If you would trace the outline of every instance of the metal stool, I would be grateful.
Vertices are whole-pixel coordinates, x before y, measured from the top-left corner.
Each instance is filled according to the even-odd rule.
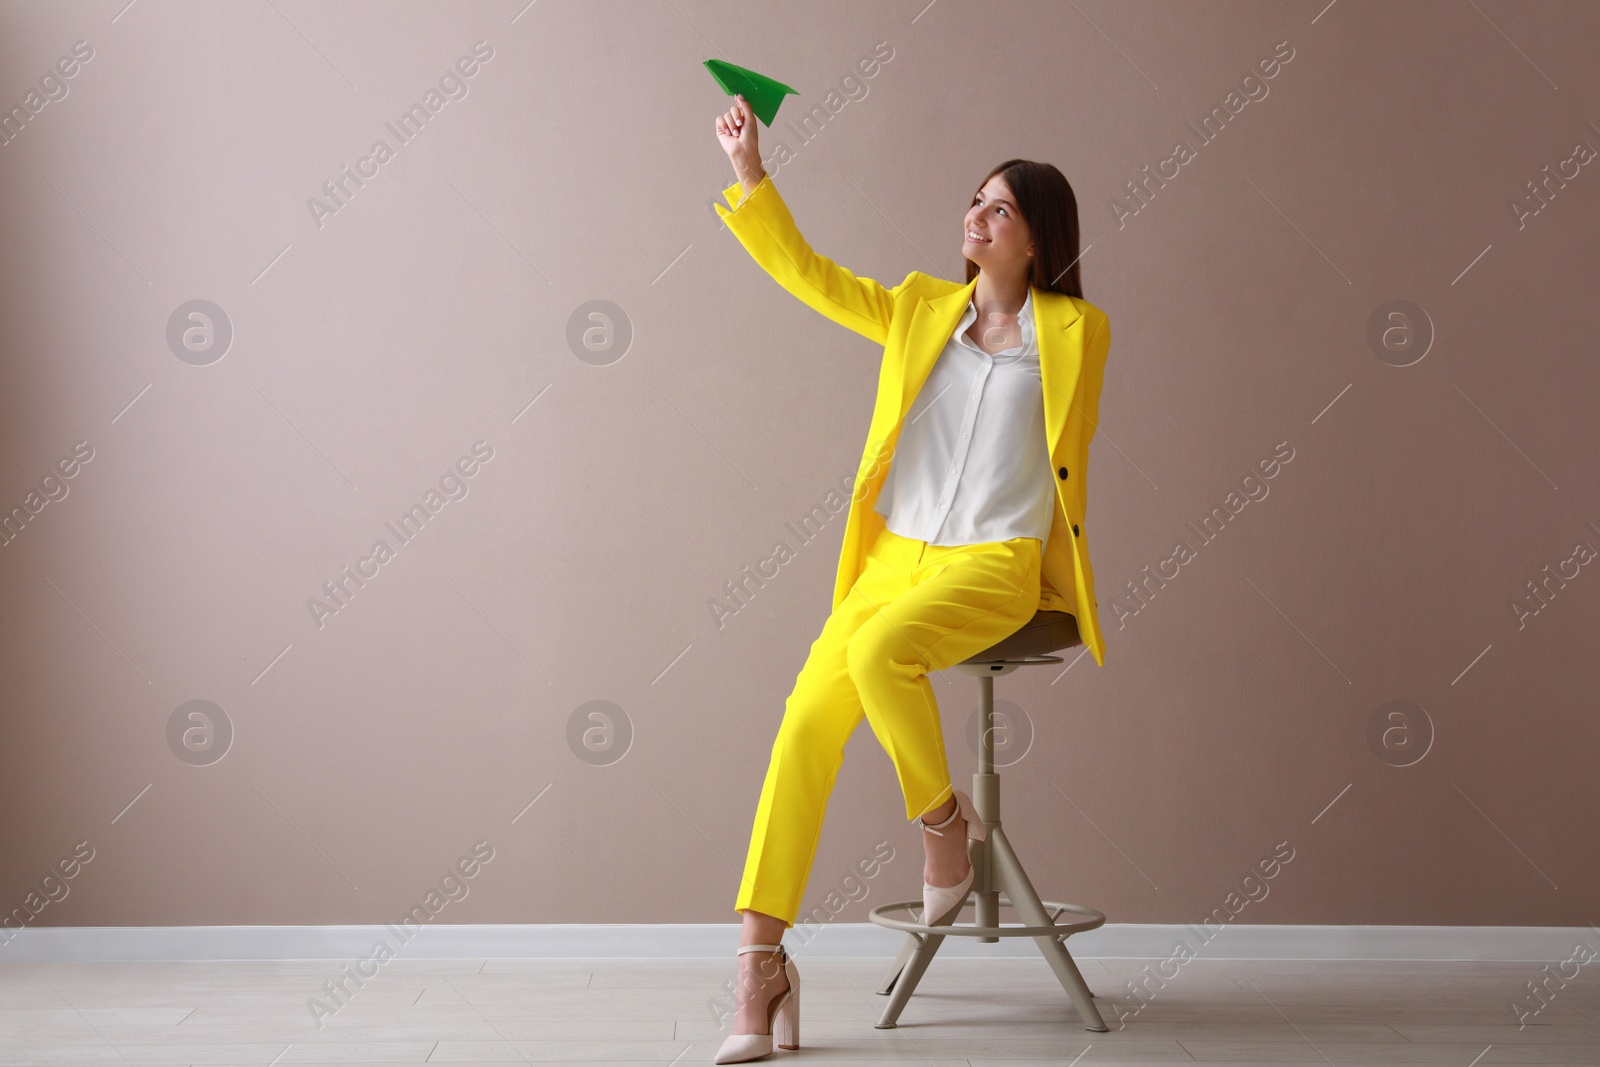
[[[876,992],[893,996],[875,1028],[894,1028],[901,1012],[946,936],[976,937],[982,942],[997,943],[1001,937],[1032,937],[1072,1001],[1087,1031],[1104,1032],[1108,1030],[1065,943],[1066,937],[1102,926],[1106,915],[1088,907],[1040,900],[1007,838],[1000,822],[1000,779],[993,766],[993,679],[1026,665],[1064,662],[1062,657],[1046,654],[1082,644],[1074,616],[1063,611],[1038,611],[1034,618],[1013,634],[956,667],[979,678],[982,707],[979,771],[973,775],[972,802],[988,830],[986,841],[968,841],[969,856],[974,866],[975,923],[949,923],[932,928],[920,922],[922,900],[887,903],[871,910],[868,918],[875,924],[911,935]],[[998,919],[1001,906],[1013,908],[1022,922],[1003,926]],[[1075,917],[1068,921],[1057,921],[1064,912]],[[903,911],[905,919],[891,917]]]

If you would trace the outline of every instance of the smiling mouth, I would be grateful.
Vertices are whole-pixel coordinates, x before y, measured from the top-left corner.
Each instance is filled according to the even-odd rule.
[[[969,231],[966,235],[966,240],[971,243],[990,243],[990,239],[980,237]]]

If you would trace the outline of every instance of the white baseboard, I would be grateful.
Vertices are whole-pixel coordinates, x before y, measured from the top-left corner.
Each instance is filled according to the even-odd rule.
[[[729,958],[738,944],[738,924],[534,924],[442,925],[403,930],[387,925],[126,927],[31,927],[18,930],[0,929],[0,962],[283,960],[348,960],[370,957],[381,940],[397,959],[476,959]],[[1600,932],[1583,927],[1242,925],[1207,931],[1191,925],[1110,924],[1069,938],[1067,947],[1079,958],[1169,958],[1184,952],[1197,959],[1475,961],[1552,961],[1566,958],[1580,941],[1600,946]],[[907,935],[867,923],[841,923],[789,929],[784,940],[796,956],[894,958]],[[1037,957],[1038,949],[1029,938],[1008,938],[992,945],[952,936],[941,945],[941,957]]]

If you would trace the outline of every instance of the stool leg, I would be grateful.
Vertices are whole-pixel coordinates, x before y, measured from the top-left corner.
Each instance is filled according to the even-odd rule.
[[[979,679],[981,720],[980,724],[979,769],[973,776],[972,795],[975,809],[986,826],[993,828],[1000,823],[1000,777],[994,770],[994,678],[984,674]],[[989,927],[1000,926],[999,885],[994,875],[990,838],[980,842],[969,842],[969,849],[976,871],[974,882],[975,900],[975,925]],[[989,936],[976,938],[980,943],[998,943],[1001,938]]]
[[[946,935],[908,935],[914,940],[921,940],[894,984],[892,997],[875,1028],[886,1029],[895,1027],[899,1015],[909,1000],[927,967],[943,941]]]
[[[989,829],[990,856],[994,864],[994,876],[1024,924],[1030,926],[1052,925],[1053,921],[1033,887],[1001,827],[997,825]],[[1041,952],[1071,999],[1087,1030],[1098,1032],[1108,1031],[1079,970],[1059,935],[1043,935],[1034,938]]]
[[[1000,885],[996,879],[990,844],[993,835],[982,841],[969,841],[969,854],[975,870],[973,889],[975,900],[974,925],[982,927],[997,927],[1001,925],[1000,904]],[[981,771],[973,775],[972,795],[975,807],[982,821],[991,829],[999,825],[999,774]],[[998,943],[1001,939],[996,936],[981,936],[973,939],[980,943]],[[980,681],[992,684],[986,677]]]
[[[918,939],[915,934],[907,934],[905,942],[898,956],[886,974],[876,991],[879,995],[888,995],[892,990],[897,980],[919,944]]]

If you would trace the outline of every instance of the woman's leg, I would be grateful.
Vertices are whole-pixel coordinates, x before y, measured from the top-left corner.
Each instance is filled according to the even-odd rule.
[[[895,763],[906,800],[908,817],[922,816],[923,824],[937,824],[954,813],[956,805],[945,756],[939,713],[926,672],[943,669],[991,646],[1023,625],[1037,611],[1039,595],[1040,541],[1028,537],[970,546],[925,546],[918,552],[909,588],[856,630],[849,652],[852,674],[869,720]],[[919,833],[925,849],[924,882],[937,886],[955,885],[965,876],[969,863],[964,820],[956,819],[945,831]]]
[[[848,740],[865,713],[848,670],[847,653],[851,636],[873,611],[873,602],[892,598],[908,587],[914,543],[889,535],[876,541],[857,584],[871,595],[848,600],[831,614],[813,645],[787,702],[765,777],[735,907],[744,916],[740,944],[779,944],[786,928],[794,924],[814,856],[827,803]],[[767,1034],[769,1004],[789,986],[777,953],[753,952],[738,956],[739,976],[733,1034]]]
[[[855,587],[861,593],[848,598],[830,615],[811,650],[788,699],[760,795],[745,867],[734,909],[752,909],[794,925],[820,835],[826,807],[847,742],[865,713],[849,670],[848,648],[859,627],[876,613],[876,603],[896,598],[909,587],[910,567],[918,543],[885,532],[875,543]]]

